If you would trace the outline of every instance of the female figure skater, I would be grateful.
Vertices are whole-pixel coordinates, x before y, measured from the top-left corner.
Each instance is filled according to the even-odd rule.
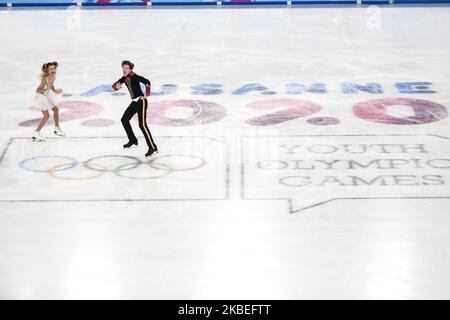
[[[62,89],[55,89],[54,86],[58,64],[57,62],[50,62],[44,64],[41,69],[42,71],[41,78],[41,82],[36,90],[35,105],[40,109],[43,114],[43,117],[33,135],[33,141],[41,142],[47,140],[40,133],[40,131],[50,117],[48,109],[52,109],[54,113],[54,134],[58,136],[65,136],[64,132],[63,132],[59,126],[59,110],[56,104],[56,102],[53,98],[49,90],[52,90],[54,94],[60,94],[62,91]]]
[[[148,151],[144,156],[149,157],[158,153],[158,149],[153,139],[146,122],[147,107],[148,103],[146,97],[150,95],[151,84],[149,80],[133,72],[134,64],[129,61],[122,61],[122,68],[123,76],[112,85],[114,90],[119,90],[124,82],[125,83],[130,94],[132,101],[122,116],[121,121],[126,132],[129,142],[122,146],[126,149],[138,146],[138,141],[129,122],[137,112],[139,121],[139,126],[145,138],[148,147]],[[145,97],[140,87],[140,83],[146,84],[146,95]]]

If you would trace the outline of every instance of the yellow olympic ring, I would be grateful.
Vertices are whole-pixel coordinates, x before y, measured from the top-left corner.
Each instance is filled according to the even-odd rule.
[[[55,178],[69,180],[87,180],[96,178],[101,176],[107,173],[107,168],[101,165],[97,164],[90,164],[95,166],[100,167],[100,168],[95,175],[84,177],[67,177],[61,176],[56,174],[56,170],[60,168],[69,165],[67,164],[59,164],[49,169],[48,172],[49,175]]]

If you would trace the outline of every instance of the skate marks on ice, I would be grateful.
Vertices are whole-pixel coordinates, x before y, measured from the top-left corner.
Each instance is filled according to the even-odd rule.
[[[266,200],[271,199],[288,200],[290,213],[295,213],[336,200],[386,199],[440,199],[450,198],[450,138],[436,135],[394,134],[390,135],[323,135],[309,136],[305,135],[270,137],[242,136],[241,181],[241,198],[251,200]],[[260,145],[255,153],[255,145]]]
[[[145,201],[200,200],[223,200],[228,198],[229,181],[228,144],[219,138],[200,137],[178,137],[166,136],[157,138],[160,153],[148,159],[144,157],[147,147],[144,139],[140,139],[139,147],[129,150],[123,150],[122,146],[125,141],[123,137],[88,137],[50,138],[44,143],[33,143],[29,138],[11,138],[0,157],[0,175],[3,179],[0,189],[0,202],[64,201]]]

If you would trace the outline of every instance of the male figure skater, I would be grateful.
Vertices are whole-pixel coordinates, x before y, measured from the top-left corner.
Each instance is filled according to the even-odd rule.
[[[148,103],[146,97],[150,95],[151,84],[149,80],[133,72],[134,64],[126,60],[121,62],[122,67],[123,77],[122,77],[112,85],[114,90],[119,90],[122,86],[123,83],[125,83],[130,94],[132,101],[122,116],[121,121],[126,132],[129,142],[122,146],[126,149],[138,146],[138,141],[129,122],[136,113],[138,114],[139,126],[144,136],[149,149],[145,156],[149,157],[158,153],[158,148],[154,142],[151,134],[146,122],[146,114]],[[146,96],[144,96],[139,83],[144,83],[146,86]]]

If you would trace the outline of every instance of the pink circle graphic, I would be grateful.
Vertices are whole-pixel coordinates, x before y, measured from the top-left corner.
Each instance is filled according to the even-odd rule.
[[[149,123],[167,126],[173,126],[175,127],[207,124],[218,121],[225,117],[226,111],[224,107],[216,103],[198,100],[167,100],[164,101],[149,103],[147,114],[147,118]],[[166,116],[166,111],[172,108],[175,108],[180,107],[191,109],[193,113],[192,115],[183,119],[174,119]]]
[[[301,117],[304,117],[318,112],[321,110],[321,106],[306,100],[290,99],[268,99],[270,100],[256,101],[248,104],[247,107],[257,110],[269,110],[283,107],[285,109],[282,110],[256,117],[246,120],[246,123],[257,126],[267,126],[281,123]]]
[[[387,98],[385,99],[377,99],[364,101],[357,104],[353,107],[353,111],[356,116],[360,118],[368,121],[387,124],[410,125],[432,123],[443,119],[447,117],[447,111],[445,107],[437,103],[431,101],[405,98]],[[414,112],[414,116],[402,117],[395,117],[387,114],[386,107],[394,105],[406,105],[411,107]]]

